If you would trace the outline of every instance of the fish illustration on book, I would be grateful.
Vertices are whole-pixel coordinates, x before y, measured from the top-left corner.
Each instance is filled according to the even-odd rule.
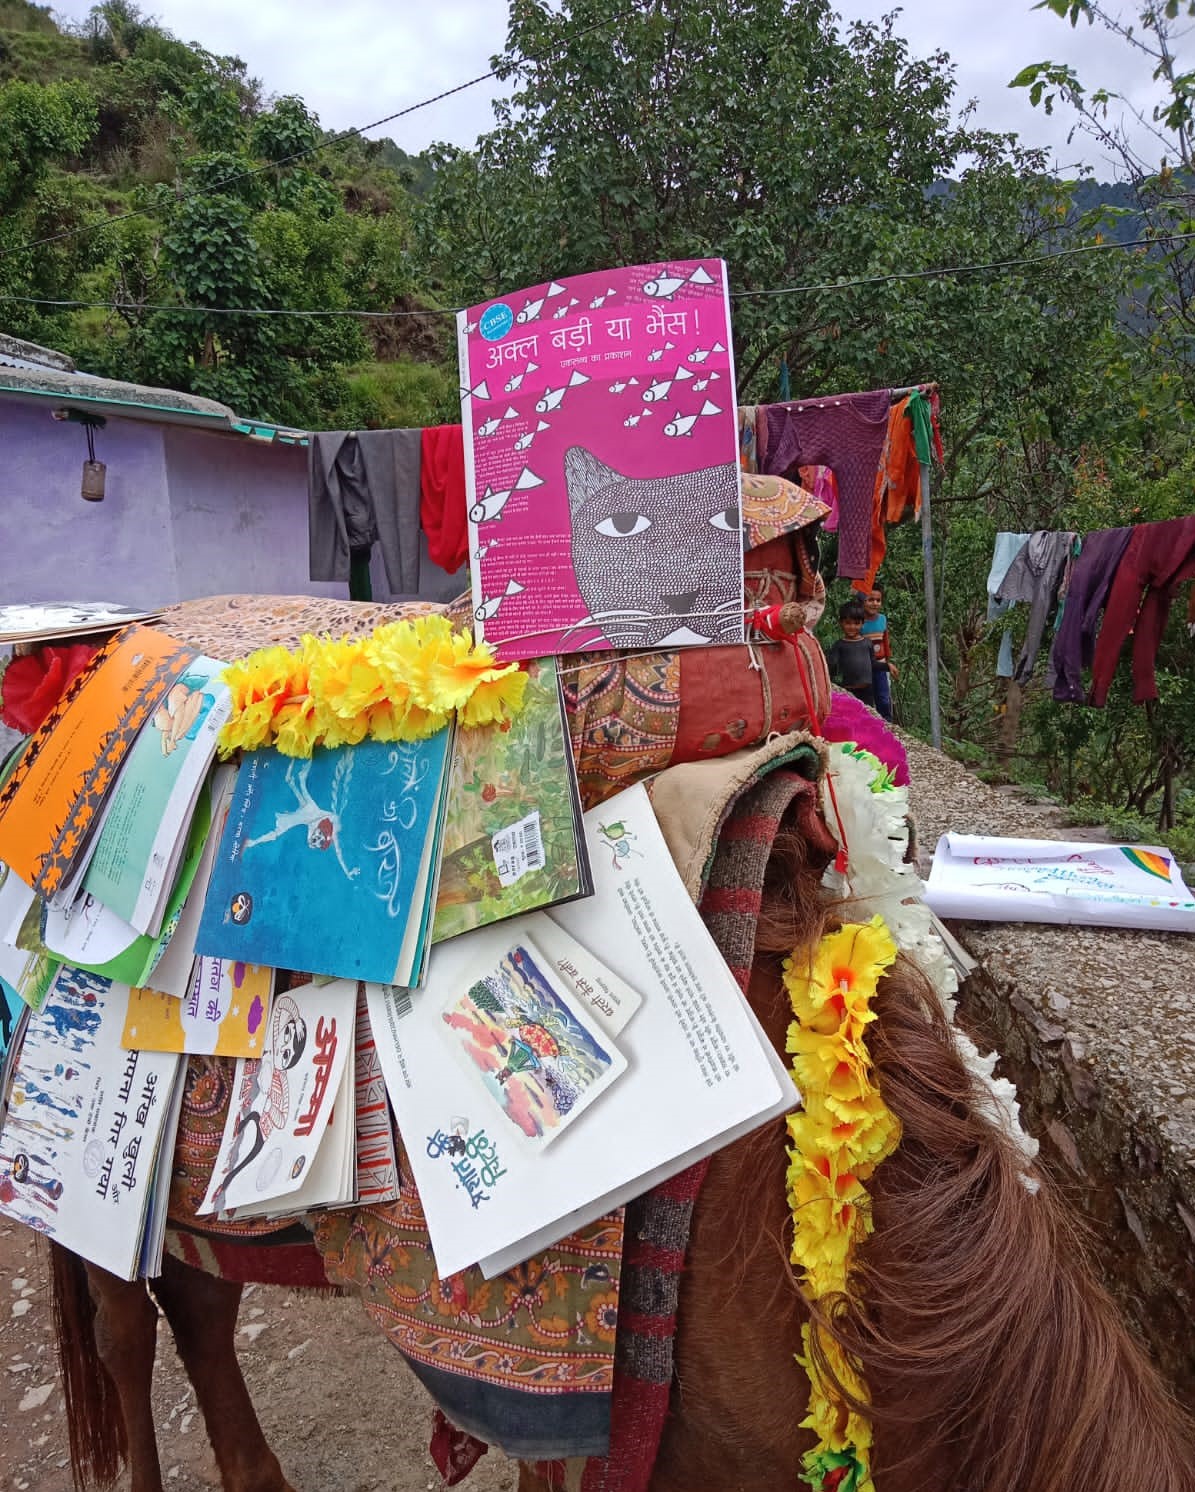
[[[718,415],[722,412],[720,408],[707,399],[703,404],[702,409],[695,414],[683,415],[677,414],[663,426],[663,434],[670,437],[691,436],[694,427],[698,419],[704,416]]]
[[[514,447],[515,451],[522,451],[529,448],[537,435],[550,427],[548,422],[540,420],[537,424],[535,429],[524,433],[515,442]]]
[[[524,585],[512,578],[508,582],[505,591],[499,595],[484,602],[475,609],[475,617],[481,620],[489,620],[496,614],[503,600],[519,593],[525,589]]]
[[[642,290],[646,296],[656,299],[669,299],[686,285],[711,285],[716,282],[700,264],[688,277],[680,277],[663,273],[643,285]]]
[[[526,376],[538,368],[537,364],[530,362],[522,373],[513,376],[507,383],[504,390],[508,394],[515,393],[521,386]]]
[[[544,307],[546,300],[565,293],[565,287],[553,281],[543,296],[527,301],[516,315],[515,320],[517,324],[523,325],[539,317]]]
[[[507,502],[514,492],[531,490],[543,485],[543,480],[525,466],[511,488],[496,492],[487,487],[482,497],[472,508],[469,516],[474,523],[494,520],[500,517]]]
[[[656,402],[666,397],[675,382],[693,379],[694,375],[689,369],[679,366],[671,379],[661,380],[651,384],[643,394],[643,400],[647,403]]]
[[[575,371],[571,375],[567,384],[559,389],[546,389],[543,395],[535,406],[537,412],[541,414],[557,410],[560,406],[569,388],[575,387],[589,382],[588,376]]]

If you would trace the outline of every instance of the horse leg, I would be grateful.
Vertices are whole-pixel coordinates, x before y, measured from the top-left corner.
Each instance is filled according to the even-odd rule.
[[[163,1492],[151,1401],[151,1387],[155,1357],[158,1314],[143,1282],[127,1282],[88,1262],[86,1268],[88,1284],[95,1307],[94,1334],[99,1357],[115,1385],[127,1436],[127,1454],[131,1477],[131,1492]]]
[[[226,1492],[293,1492],[264,1436],[237,1361],[234,1336],[243,1286],[197,1271],[168,1256],[163,1260],[163,1273],[154,1283],[154,1291],[170,1324],[181,1359],[195,1389]]]

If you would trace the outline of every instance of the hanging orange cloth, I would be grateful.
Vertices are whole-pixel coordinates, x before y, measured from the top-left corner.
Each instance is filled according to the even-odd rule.
[[[920,469],[910,408],[911,396],[907,396],[891,407],[885,441],[876,477],[873,499],[868,573],[852,582],[853,589],[864,594],[874,587],[876,575],[886,554],[886,524],[901,521],[911,504],[915,513],[920,512]]]
[[[921,503],[921,463],[918,455],[912,407],[913,395],[894,406],[890,422],[886,465],[881,465],[877,483],[884,519],[889,524],[902,521],[911,506],[915,515],[919,516]]]

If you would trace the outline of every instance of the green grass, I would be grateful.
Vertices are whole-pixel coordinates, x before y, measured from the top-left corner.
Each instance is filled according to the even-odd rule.
[[[430,362],[365,363],[347,373],[348,392],[341,412],[345,418],[343,428],[406,428],[448,423],[459,419],[459,398],[455,371]]]

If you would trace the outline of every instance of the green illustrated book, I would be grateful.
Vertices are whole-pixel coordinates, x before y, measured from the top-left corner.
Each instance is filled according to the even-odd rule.
[[[447,804],[433,942],[439,942],[516,915],[592,895],[592,880],[581,817],[580,803],[556,665],[552,658],[527,662],[528,682],[523,709],[508,725],[458,731]]]

